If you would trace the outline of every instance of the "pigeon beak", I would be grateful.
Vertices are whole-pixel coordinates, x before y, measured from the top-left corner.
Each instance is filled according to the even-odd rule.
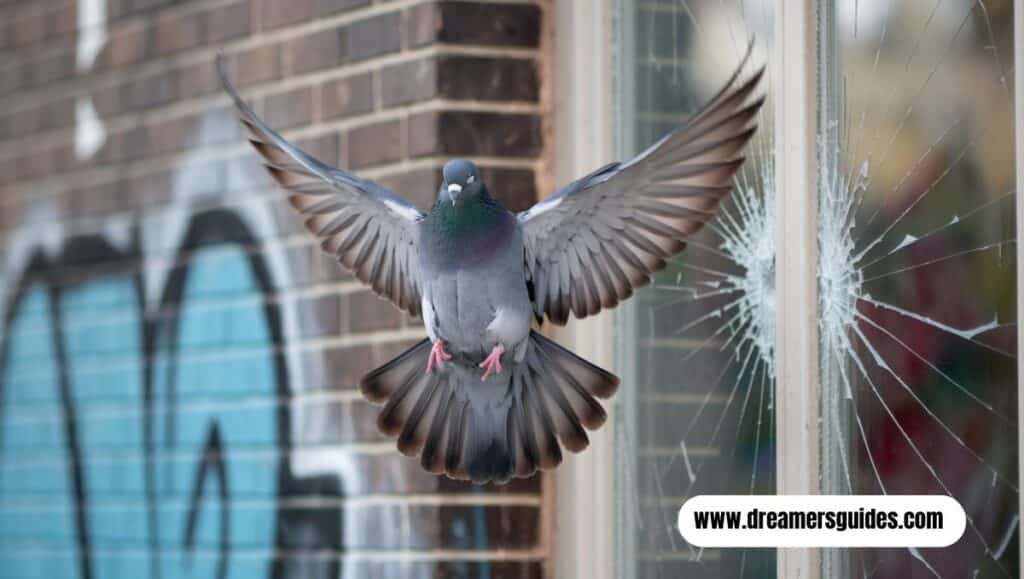
[[[457,195],[462,192],[462,186],[458,184],[449,184],[447,190],[449,194],[453,207],[456,203]]]

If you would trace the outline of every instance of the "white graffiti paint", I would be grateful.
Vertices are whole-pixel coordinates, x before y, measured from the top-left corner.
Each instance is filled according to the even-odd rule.
[[[78,20],[78,33],[76,49],[76,71],[81,75],[91,70],[97,57],[107,41],[107,29],[106,0],[78,0],[77,10]],[[75,126],[74,149],[76,157],[80,160],[91,158],[105,143],[107,136],[105,125],[97,112],[91,96],[79,96],[75,103]]]

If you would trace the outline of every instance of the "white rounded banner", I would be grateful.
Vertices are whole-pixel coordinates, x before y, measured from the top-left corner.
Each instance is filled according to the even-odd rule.
[[[699,547],[943,547],[951,545],[961,537],[966,527],[966,515],[960,504],[947,495],[701,495],[687,500],[679,511],[678,524],[681,533],[688,542]]]

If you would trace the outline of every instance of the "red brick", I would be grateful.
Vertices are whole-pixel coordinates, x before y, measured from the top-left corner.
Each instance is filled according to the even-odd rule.
[[[409,156],[443,155],[447,156],[464,155],[480,155],[506,157],[537,157],[542,151],[542,129],[539,116],[530,114],[508,114],[472,111],[446,111],[421,113],[409,119]]]
[[[155,155],[162,155],[183,151],[191,145],[190,141],[196,122],[194,117],[178,117],[163,120],[148,127],[147,132],[147,153]]]
[[[329,133],[310,138],[301,139],[296,141],[296,145],[307,153],[329,165],[336,166],[339,164],[339,137],[335,132]]]
[[[23,72],[22,66],[7,66],[0,69],[0,94],[6,95],[21,89],[24,85]]]
[[[166,55],[201,45],[204,41],[205,23],[201,11],[184,14],[170,14],[164,13],[159,15],[156,22],[155,42],[157,53],[161,55]]]
[[[46,15],[44,11],[31,4],[22,4],[25,8],[20,15],[13,20],[12,29],[13,43],[18,47],[24,47],[41,42],[45,38],[46,24]]]
[[[17,163],[15,167],[15,175],[18,180],[31,180],[40,178],[45,176],[52,172],[52,156],[45,154],[41,154],[37,152],[31,152],[18,157]]]
[[[116,68],[139,62],[147,58],[152,37],[150,27],[143,25],[130,25],[128,26],[118,26],[110,32],[109,38],[104,50],[106,64],[111,67]]]
[[[127,97],[128,99],[128,83],[124,84],[108,84],[97,88],[90,93],[91,100],[98,114],[101,118],[105,118],[115,116],[128,108]]]
[[[309,20],[313,17],[316,0],[254,0],[259,2],[262,29],[267,30],[295,24]]]
[[[312,119],[312,89],[307,86],[268,96],[263,100],[263,115],[266,123],[277,130],[292,128],[309,124]]]
[[[30,136],[40,130],[42,123],[42,116],[40,107],[36,106],[18,110],[11,121],[14,134],[20,138],[24,138]]]
[[[325,16],[360,7],[366,6],[370,4],[370,0],[317,0],[316,7],[316,12],[318,16]]]
[[[77,10],[76,3],[66,3],[51,11],[48,15],[49,22],[48,27],[49,33],[58,38],[67,36],[75,32],[77,28]]]
[[[361,333],[398,328],[400,319],[399,310],[389,302],[370,291],[359,291],[348,296],[348,316],[350,332]]]
[[[338,65],[342,63],[341,40],[338,29],[328,29],[290,39],[284,42],[282,46],[282,59],[286,76],[318,70]]]
[[[334,80],[324,84],[319,88],[323,119],[329,119],[340,118],[367,113],[373,110],[374,102],[372,74],[364,73],[353,76]]]
[[[482,167],[481,172],[481,177],[487,185],[489,190],[504,206],[513,211],[523,211],[532,206],[538,200],[538,193],[536,187],[535,171],[528,169]]]
[[[107,12],[108,20],[111,21],[119,20],[131,12],[131,0],[107,0]]]
[[[75,108],[75,102],[73,98],[67,97],[47,103],[43,105],[42,114],[42,127],[48,130],[72,126],[74,122]]]
[[[130,9],[131,13],[137,13],[151,11],[162,6],[173,4],[176,0],[128,0],[130,4]]]
[[[212,43],[218,43],[246,36],[251,32],[252,9],[248,0],[217,7],[210,10],[207,16],[207,33],[208,41]]]
[[[539,46],[540,32],[540,8],[530,4],[511,4],[468,2],[446,2],[437,5],[440,15],[440,23],[435,40],[444,43],[531,48]]]
[[[314,378],[308,386],[314,388],[351,389],[355,388],[361,378],[368,372],[374,368],[372,356],[372,348],[368,345],[356,345],[325,350],[322,354],[318,352],[311,354],[315,356],[313,361],[322,375]]]
[[[427,100],[435,97],[438,93],[437,65],[434,56],[387,67],[381,70],[381,104],[386,108]]]
[[[355,22],[343,29],[342,40],[343,54],[351,61],[358,61],[398,51],[401,47],[401,15],[397,12],[391,12]]]
[[[536,61],[528,59],[498,58],[463,56],[443,56],[436,65],[440,72],[437,73],[438,91],[443,98],[489,101],[527,101],[536,102],[539,97],[539,78]]]
[[[347,315],[347,311],[343,307],[343,296],[336,294],[329,294],[312,298],[304,298],[296,302],[296,307],[300,313],[300,325],[301,338],[335,337],[345,330],[347,323],[343,321],[343,315]]]
[[[63,50],[47,54],[31,62],[29,69],[30,73],[29,80],[31,86],[39,87],[68,78],[74,74],[75,58],[71,50]]]
[[[236,86],[241,87],[268,82],[279,79],[281,75],[280,48],[275,44],[265,44],[239,52],[227,57],[226,68],[230,79]]]
[[[189,99],[213,93],[220,87],[214,60],[207,60],[192,64],[181,70],[177,77],[178,86],[177,93],[180,100]]]
[[[351,273],[344,269],[334,256],[329,255],[318,246],[314,245],[311,249],[311,262],[310,266],[312,283],[327,283],[349,281],[353,279]]]
[[[441,14],[436,4],[422,4],[411,7],[405,14],[404,33],[406,47],[415,48],[430,44],[435,41],[442,26]]]
[[[429,111],[411,116],[407,121],[407,141],[408,153],[410,157],[430,156],[439,153],[441,148],[439,140],[439,116],[437,111]]]
[[[73,143],[67,141],[56,145],[56,146],[48,152],[51,156],[51,165],[55,173],[61,173],[69,171],[79,166],[79,162],[74,151]]]
[[[309,412],[315,408],[320,417],[311,428],[306,428],[299,436],[298,443],[304,445],[331,445],[358,442],[383,442],[387,440],[376,426],[376,415],[380,410],[361,400],[349,402],[333,400],[326,402],[314,398],[303,403],[303,410]],[[325,386],[334,391],[353,390],[362,376],[353,376],[355,372],[347,370],[340,375],[332,375],[323,380]],[[361,362],[357,367],[361,370],[365,366]],[[360,348],[355,352],[363,352],[365,348]]]
[[[354,169],[383,164],[400,160],[404,157],[403,135],[402,124],[399,120],[391,120],[357,128],[350,131],[348,139],[349,159],[348,166]]]
[[[423,168],[388,176],[379,180],[382,185],[398,193],[421,209],[425,210],[432,206],[437,197],[437,193],[442,179],[441,168]]]
[[[176,72],[172,69],[166,69],[133,80],[127,87],[127,104],[133,110],[145,109],[170,103],[175,97],[178,86],[176,79]]]

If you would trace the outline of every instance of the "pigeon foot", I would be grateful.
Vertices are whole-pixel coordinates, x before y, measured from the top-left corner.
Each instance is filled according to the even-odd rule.
[[[450,360],[453,357],[445,351],[443,339],[438,338],[433,344],[429,354],[427,367],[425,373],[429,374],[433,369],[442,367],[444,361]]]
[[[502,370],[500,359],[505,351],[505,349],[500,343],[495,345],[491,352],[484,361],[479,364],[480,367],[485,369],[481,380],[484,381],[491,375],[500,373]]]

